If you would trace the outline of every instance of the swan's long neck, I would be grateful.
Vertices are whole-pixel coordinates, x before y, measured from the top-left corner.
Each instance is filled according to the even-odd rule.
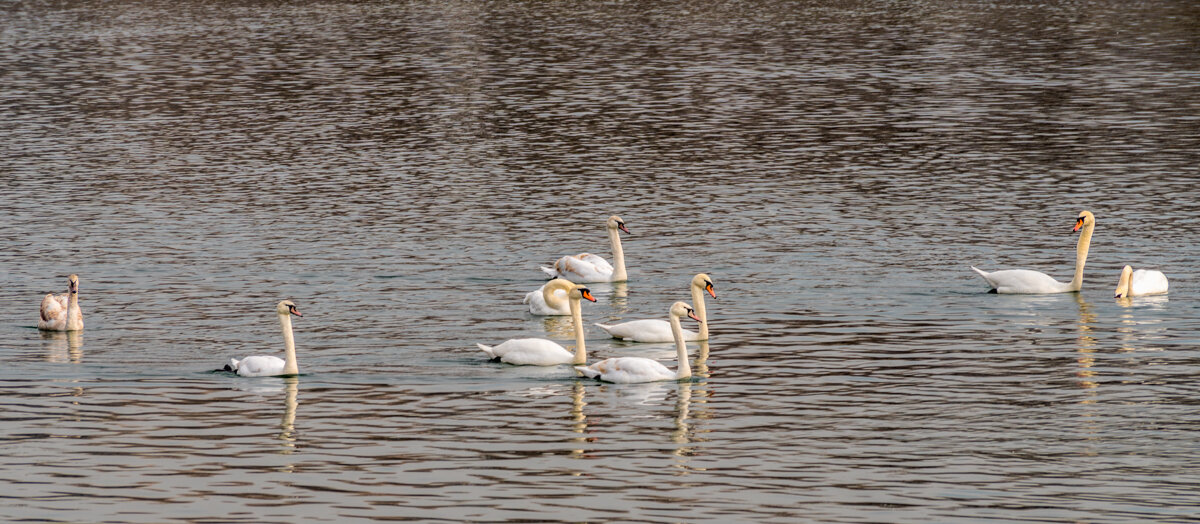
[[[579,299],[569,298],[571,312],[574,326],[574,331],[576,342],[576,347],[572,364],[582,365],[586,364],[586,352],[584,338],[584,330],[581,313],[581,303]]]
[[[78,294],[68,292],[67,327],[69,331],[79,330],[83,328],[82,313],[78,301]]]
[[[548,307],[556,310],[560,308],[565,297],[559,295],[556,291],[565,288],[552,284],[548,284],[542,287],[543,298]]]
[[[281,313],[279,317],[285,344],[285,365],[282,373],[285,375],[299,375],[291,320],[289,314],[285,313]]]
[[[608,230],[613,254],[614,266],[614,270],[612,278],[613,282],[627,281],[627,274],[623,250],[618,229],[613,228]]]
[[[696,314],[701,319],[700,330],[700,340],[708,340],[709,336],[708,323],[705,306],[705,301],[704,297],[705,293],[703,289],[697,286],[692,286],[691,289],[692,300]]]
[[[1082,231],[1077,246],[1077,256],[1075,270],[1073,278],[1069,285],[1069,291],[1080,291],[1082,284],[1084,268],[1086,261],[1094,228],[1094,223],[1085,226]]]
[[[671,315],[670,320],[673,337],[676,344],[677,352],[677,368],[676,379],[679,379],[691,377],[691,370],[688,358],[686,345],[684,341],[680,319],[678,316]]]

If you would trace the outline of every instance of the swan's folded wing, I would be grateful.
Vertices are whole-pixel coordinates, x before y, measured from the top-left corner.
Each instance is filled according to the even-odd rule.
[[[607,281],[611,276],[611,271],[605,273],[590,262],[579,258],[575,256],[564,256],[555,262],[554,268],[558,276],[572,281],[576,283],[603,281]]]
[[[58,297],[52,294],[47,294],[44,298],[41,305],[40,316],[42,322],[49,322],[57,320],[60,316],[65,321],[67,310],[67,302],[64,295],[62,300]]]
[[[575,257],[580,260],[592,264],[596,270],[611,273],[614,271],[613,266],[606,260],[600,256],[588,253],[583,253]]]

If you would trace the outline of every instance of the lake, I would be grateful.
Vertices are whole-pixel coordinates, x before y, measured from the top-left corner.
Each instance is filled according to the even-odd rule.
[[[7,2],[0,16],[0,289],[0,520],[13,521],[170,522],[518,521],[825,522],[1179,522],[1200,514],[1200,245],[1200,206],[1200,7],[1191,2],[461,2],[148,2]],[[712,340],[689,344],[696,374],[690,381],[621,385],[578,379],[569,367],[519,367],[490,362],[474,344],[543,336],[573,346],[570,317],[535,317],[520,300],[546,281],[538,266],[584,251],[611,257],[603,222],[614,213],[624,218],[628,283],[589,285],[598,302],[582,304],[590,359],[638,355],[673,363],[673,346],[615,341],[591,323],[665,317],[697,272],[711,274],[719,298],[707,301]],[[1080,210],[1095,212],[1096,227],[1081,293],[996,296],[971,269],[1033,269],[1070,280]],[[301,377],[245,378],[215,371],[232,357],[283,352],[274,304],[288,297],[305,315],[293,320]],[[36,310],[46,292],[63,293],[70,273],[78,273],[86,329],[81,333],[39,333]],[[1172,282],[1168,296],[1112,298],[1124,264],[1163,270]]]

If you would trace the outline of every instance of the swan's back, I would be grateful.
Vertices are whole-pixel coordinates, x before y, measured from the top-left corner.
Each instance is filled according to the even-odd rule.
[[[601,258],[596,256],[584,253],[576,256],[564,256],[557,260],[552,268],[543,267],[542,270],[554,278],[563,278],[576,283],[603,282],[611,281],[613,276],[613,270],[611,265],[601,259],[604,264],[600,266],[582,257],[588,257]]]
[[[971,267],[985,279],[995,292],[1019,294],[1024,293],[1052,293],[1065,291],[1070,285],[1057,281],[1048,275],[1037,271],[1020,269],[985,272],[977,268]]]
[[[57,295],[51,294],[47,294],[42,301],[40,309],[40,316],[38,325],[39,329],[50,330],[66,330],[69,298],[68,294]]]
[[[283,375],[285,364],[284,360],[274,356],[250,356],[239,361],[231,359],[231,363],[235,368],[238,375],[246,377],[271,376]]]
[[[1140,269],[1133,272],[1131,279],[1132,290],[1131,295],[1146,295],[1167,293],[1169,285],[1168,280],[1161,271],[1153,270]]]
[[[631,341],[651,343],[660,342],[673,342],[674,340],[669,321],[657,319],[645,319],[626,322],[614,325],[594,324],[604,330],[614,338]],[[685,341],[698,341],[700,336],[698,333],[684,329],[682,333]]]
[[[603,360],[588,366],[578,366],[574,368],[588,377],[615,383],[634,383],[672,380],[676,378],[676,374],[659,362],[651,359],[636,357],[618,357]]]

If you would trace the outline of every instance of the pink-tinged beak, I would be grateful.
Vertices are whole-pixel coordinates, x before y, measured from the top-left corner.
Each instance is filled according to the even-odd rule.
[[[703,323],[695,314],[693,311],[689,310],[688,313],[688,317],[698,322],[699,323]]]
[[[289,307],[289,312],[294,315],[301,317],[303,316],[301,312],[294,306],[290,306],[292,307]]]
[[[626,227],[624,223],[618,223],[618,228],[622,231],[627,234],[630,234],[630,230]]]

